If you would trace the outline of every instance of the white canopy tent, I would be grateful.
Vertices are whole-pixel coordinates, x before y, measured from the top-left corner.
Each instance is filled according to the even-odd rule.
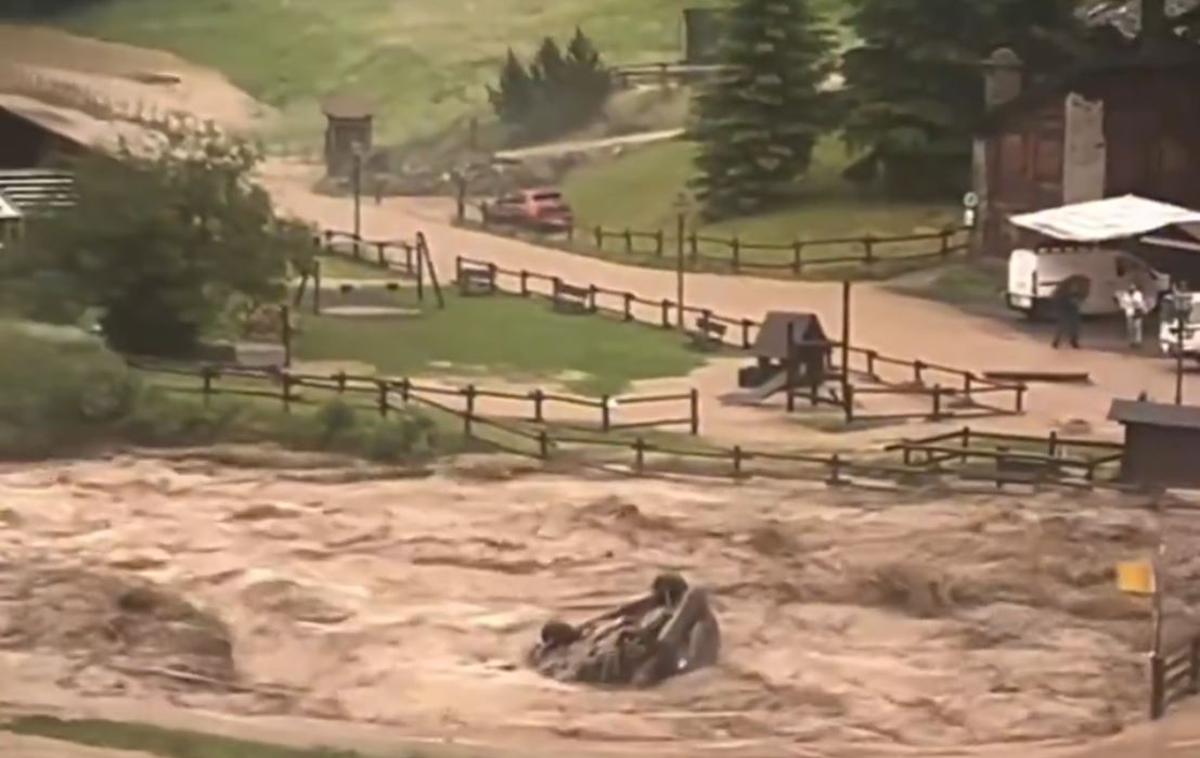
[[[1075,243],[1098,243],[1134,239],[1200,252],[1200,244],[1149,236],[1170,229],[1178,229],[1200,241],[1200,212],[1131,195],[1069,205],[1011,217],[1010,222],[1014,225],[1060,241]]]

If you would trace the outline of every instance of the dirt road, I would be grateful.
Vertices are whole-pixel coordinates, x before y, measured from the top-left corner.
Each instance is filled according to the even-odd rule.
[[[900,357],[940,363],[968,370],[1059,369],[1090,372],[1095,383],[1090,386],[1035,386],[1026,417],[985,422],[981,426],[1026,430],[1043,434],[1074,420],[1083,420],[1098,434],[1117,435],[1120,429],[1105,418],[1113,397],[1132,398],[1145,391],[1154,399],[1170,402],[1174,393],[1173,364],[1169,361],[1091,350],[1060,352],[1006,321],[965,314],[953,307],[899,294],[879,284],[866,283],[855,286],[852,342]],[[397,198],[364,207],[364,231],[369,237],[394,238],[425,231],[444,279],[452,272],[456,254],[484,259],[505,267],[555,274],[570,282],[630,290],[650,299],[675,298],[676,280],[671,272],[623,266],[451,226],[452,204],[440,199]],[[761,318],[768,310],[816,311],[830,333],[840,334],[840,290],[839,285],[702,274],[687,276],[686,301],[736,318]],[[698,386],[705,397],[706,429],[726,438],[783,441],[796,438],[797,428],[777,411],[721,408],[714,398],[736,388],[736,364],[727,362],[705,368],[682,383]],[[315,195],[309,188],[315,177],[311,168],[277,162],[267,167],[264,180],[283,209],[331,228],[350,228],[351,201]],[[841,444],[897,435],[894,430],[837,437]],[[1187,376],[1186,391],[1190,398],[1200,399],[1200,373]],[[905,428],[906,435],[922,431],[917,426]],[[817,441],[822,435],[804,432]]]

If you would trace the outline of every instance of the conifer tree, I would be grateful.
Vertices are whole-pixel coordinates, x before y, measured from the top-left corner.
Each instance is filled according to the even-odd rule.
[[[692,184],[708,218],[750,214],[769,208],[793,193],[797,179],[807,171],[816,141],[831,123],[830,101],[821,88],[830,70],[831,36],[812,11],[807,0],[737,0],[727,13],[721,62],[726,68],[720,78],[697,94],[695,105],[697,117],[691,136],[700,144],[696,164],[699,174]]]
[[[522,123],[534,106],[535,98],[535,89],[534,82],[529,72],[510,48],[496,88],[488,88],[489,99],[495,112],[502,122],[512,125]]]

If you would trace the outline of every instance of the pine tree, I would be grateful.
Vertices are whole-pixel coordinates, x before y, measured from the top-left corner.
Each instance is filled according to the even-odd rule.
[[[720,61],[727,69],[719,79],[698,94],[694,105],[698,118],[691,134],[701,147],[695,164],[700,173],[692,184],[708,218],[754,213],[770,207],[793,193],[796,180],[808,170],[814,145],[831,120],[828,96],[820,90],[830,70],[831,37],[810,8],[807,0],[737,0],[727,15],[727,30]]]
[[[978,64],[1000,46],[1012,47],[1033,70],[1049,71],[1067,63],[1071,57],[1070,45],[1060,43],[1081,35],[1073,0],[853,0],[849,22],[861,42],[844,55],[843,71],[846,78],[844,134],[850,146],[861,156],[846,174],[865,181],[882,175],[892,194],[909,196],[952,195],[960,192],[968,185],[972,130],[984,113],[982,72]]]
[[[558,44],[550,37],[546,37],[540,45],[530,69],[531,76],[542,92],[548,93],[562,91],[568,78],[568,65]]]
[[[604,103],[612,90],[612,78],[599,53],[589,38],[577,26],[574,36],[568,46],[565,61],[568,86],[573,97],[586,118],[590,118]]]
[[[488,88],[490,101],[495,112],[502,122],[512,125],[522,124],[534,108],[536,99],[535,82],[529,73],[510,47],[496,88]]]

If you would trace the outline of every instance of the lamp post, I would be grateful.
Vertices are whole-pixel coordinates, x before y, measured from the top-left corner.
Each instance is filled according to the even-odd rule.
[[[352,175],[354,212],[353,225],[353,231],[356,244],[361,238],[361,204],[363,153],[362,144],[355,143],[353,151],[353,162]]]

